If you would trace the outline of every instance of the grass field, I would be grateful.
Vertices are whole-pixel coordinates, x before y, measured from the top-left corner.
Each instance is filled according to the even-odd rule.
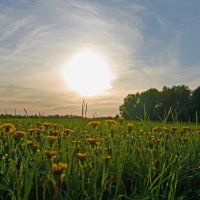
[[[127,121],[122,118],[115,120],[64,119],[55,120],[33,119],[23,118],[25,119],[0,119],[0,199],[32,200],[49,199],[85,200],[102,199],[129,199],[133,200],[148,199],[157,200],[167,199],[171,200],[176,199],[200,199],[200,126],[196,124],[167,123],[144,121]]]

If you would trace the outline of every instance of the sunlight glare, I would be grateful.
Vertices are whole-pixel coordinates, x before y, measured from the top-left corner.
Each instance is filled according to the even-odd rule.
[[[83,96],[94,96],[102,94],[105,91],[111,88],[111,84],[112,76],[111,71],[104,57],[97,53],[93,51],[81,51],[71,57],[71,58],[67,63],[64,68],[64,75],[65,79],[67,82],[70,89],[78,93]]]

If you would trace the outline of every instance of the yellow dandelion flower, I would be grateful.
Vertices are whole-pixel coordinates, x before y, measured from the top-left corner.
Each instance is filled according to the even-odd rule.
[[[85,140],[92,145],[98,144],[98,140],[93,138],[86,138]]]
[[[133,130],[133,126],[134,127],[132,123],[128,123],[127,128],[128,126],[128,131],[129,133]]]
[[[16,131],[13,133],[13,137],[15,137],[24,138],[26,134],[24,131]]]
[[[46,157],[51,158],[54,156],[57,156],[57,152],[54,150],[49,150],[45,152]]]
[[[83,153],[77,153],[77,157],[79,160],[83,160],[87,158],[89,156],[87,154]]]
[[[38,133],[40,133],[44,130],[41,128],[35,128],[35,132]]]
[[[54,141],[58,139],[58,137],[56,136],[46,136],[45,138],[50,141]]]
[[[63,171],[67,169],[68,165],[69,164],[62,162],[58,162],[60,163],[53,163],[51,167],[52,174],[53,173],[56,175],[60,175],[64,172]]]
[[[51,123],[47,122],[45,122],[44,121],[43,126],[47,129],[50,127]]]
[[[95,128],[101,124],[100,121],[92,121],[88,123],[88,125],[93,127],[94,128]]]
[[[105,120],[105,124],[106,123],[109,125],[116,125],[116,121],[114,120]]]
[[[164,127],[161,129],[165,132],[168,132],[170,130],[166,127]]]
[[[56,130],[53,130],[53,129],[49,131],[50,135],[55,136],[59,136],[60,134],[60,132]]]
[[[101,138],[102,141],[106,141],[110,138],[107,136],[105,136]]]
[[[31,140],[28,140],[27,143],[28,146],[33,146],[34,144],[35,143]]]
[[[157,137],[153,136],[152,135],[152,140],[151,140],[153,143],[157,141]]]
[[[185,132],[190,131],[190,128],[188,127],[182,127],[182,129],[181,130]]]
[[[67,128],[66,129],[65,128],[63,132],[67,135],[72,132],[72,130]]]
[[[15,126],[11,123],[5,123],[1,125],[0,128],[0,129],[5,131],[8,132],[12,130],[13,129],[15,129]]]
[[[27,130],[30,134],[34,133],[35,131],[35,129],[33,128],[31,128]]]
[[[82,130],[83,135],[84,134],[88,134],[88,131],[84,129],[85,130]]]
[[[152,128],[152,132],[155,132],[160,131],[160,126],[157,126]]]
[[[177,131],[177,127],[171,127],[171,129],[173,132]]]

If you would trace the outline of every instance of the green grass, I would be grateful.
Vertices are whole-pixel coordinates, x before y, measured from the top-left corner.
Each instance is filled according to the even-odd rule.
[[[171,200],[176,199],[200,199],[200,153],[199,149],[200,143],[200,134],[196,131],[200,129],[198,124],[165,123],[145,121],[130,122],[130,121],[117,122],[101,120],[99,125],[87,125],[92,120],[84,119],[68,119],[50,120],[48,125],[43,118],[37,119],[25,119],[0,119],[1,124],[0,131],[0,199],[32,199],[65,199],[69,200],[92,199],[128,199],[134,200],[145,199],[167,199]],[[6,128],[3,124],[7,122],[14,124],[15,128]],[[178,129],[174,131],[170,128],[175,127]],[[188,127],[188,130],[182,130],[183,127]],[[64,163],[60,166],[54,165],[59,163]]]

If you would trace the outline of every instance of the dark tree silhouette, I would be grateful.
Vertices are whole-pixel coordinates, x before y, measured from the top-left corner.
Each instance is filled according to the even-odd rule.
[[[141,93],[131,94],[124,98],[124,103],[120,107],[120,111],[123,116],[127,119],[134,119],[141,118],[144,114],[146,112],[151,120],[157,120],[164,119],[170,111],[170,115],[168,116],[168,120],[172,120],[176,118],[181,121],[188,121],[190,120],[195,121],[196,115],[196,111],[200,116],[200,87],[192,92],[188,86],[182,85],[177,86],[169,87],[164,86],[161,92],[156,89],[152,88]]]

